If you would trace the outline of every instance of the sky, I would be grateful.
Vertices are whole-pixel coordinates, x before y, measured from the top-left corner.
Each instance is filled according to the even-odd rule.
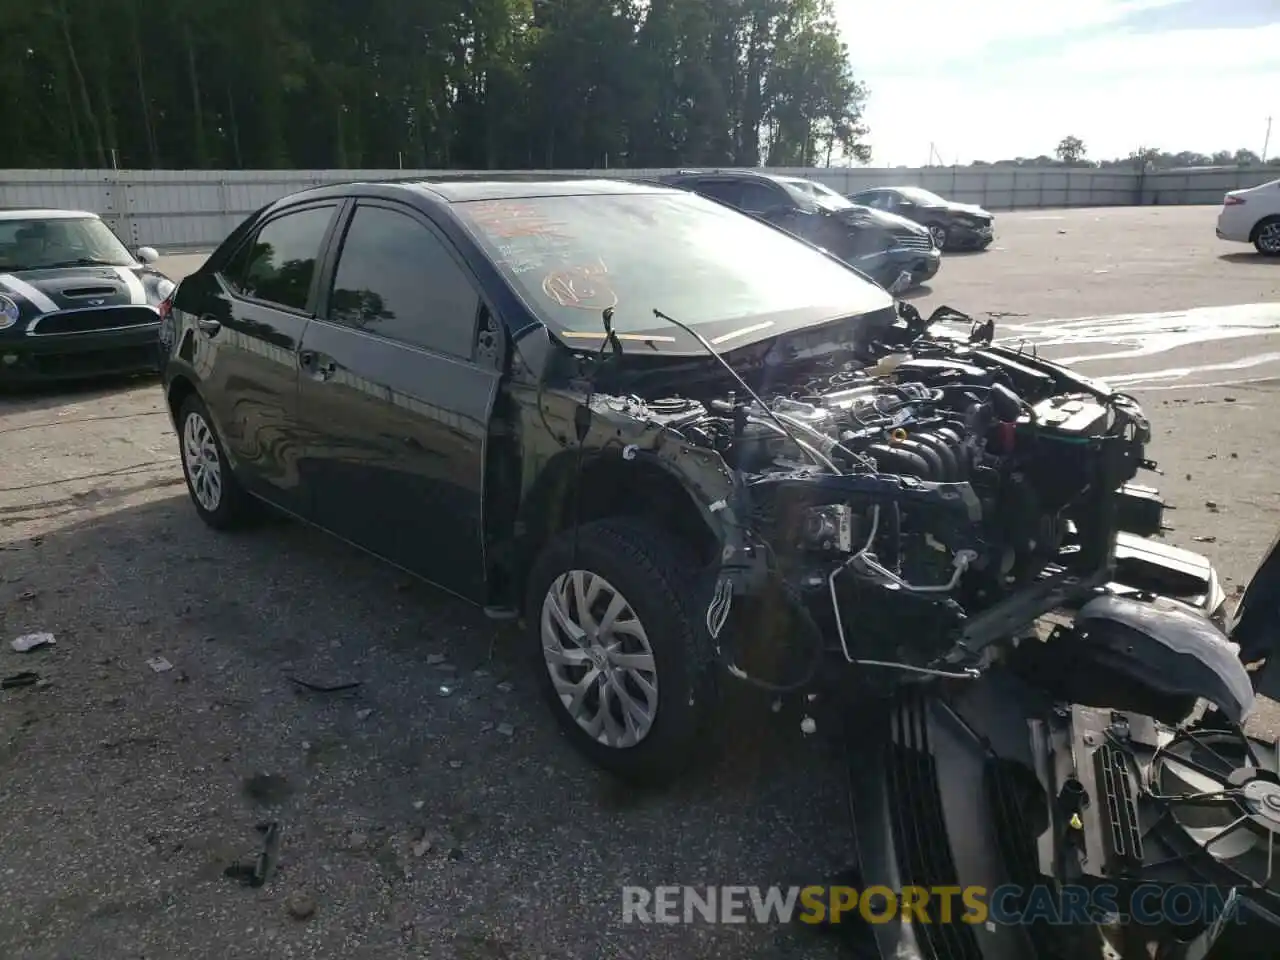
[[[1065,135],[1081,138],[1091,159],[1122,158],[1141,145],[1171,151],[1263,150],[1268,114],[1275,117],[1268,154],[1280,156],[1280,0],[912,0],[900,5],[880,0],[833,0],[856,75],[871,91],[866,107],[874,166],[927,164],[932,142],[946,164],[1050,154]]]

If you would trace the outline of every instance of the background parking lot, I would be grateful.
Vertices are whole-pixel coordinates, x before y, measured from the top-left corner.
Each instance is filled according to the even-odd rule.
[[[229,537],[206,530],[187,501],[173,432],[154,381],[0,397],[0,676],[35,670],[47,684],[0,692],[0,941],[18,958],[332,958],[735,957],[836,956],[834,945],[803,932],[745,927],[622,927],[622,885],[817,883],[850,859],[840,752],[829,739],[801,735],[798,714],[763,712],[755,727],[729,731],[725,760],[672,791],[649,796],[616,788],[560,743],[523,664],[522,636],[321,534],[285,521]],[[1151,416],[1162,477],[1147,477],[1172,503],[1167,541],[1208,554],[1232,588],[1245,582],[1280,526],[1274,403],[1280,376],[1280,264],[1213,239],[1214,207],[1138,207],[1000,214],[995,246],[984,254],[948,255],[937,278],[913,299],[925,311],[942,304],[996,320],[997,331],[1137,395]],[[255,855],[266,819],[283,827],[278,872],[263,888],[246,888],[223,875],[226,865]],[[34,630],[55,633],[56,646],[20,656],[7,641]],[[177,280],[202,261],[193,255],[166,258],[161,267]],[[1256,726],[1274,736],[1277,716],[1269,704]]]

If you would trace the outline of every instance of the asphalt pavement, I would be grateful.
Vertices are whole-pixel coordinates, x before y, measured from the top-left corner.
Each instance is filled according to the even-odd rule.
[[[851,856],[840,755],[828,738],[802,734],[798,712],[745,711],[725,736],[724,759],[664,794],[623,791],[580,761],[558,735],[520,665],[520,635],[319,533],[284,521],[245,534],[217,535],[198,522],[183,489],[176,443],[155,382],[126,382],[0,398],[0,676],[33,670],[44,682],[0,695],[0,955],[25,960],[341,958],[734,958],[839,957],[836,944],[811,932],[747,925],[623,926],[623,885],[818,883]],[[996,316],[997,332],[1135,392],[1153,418],[1159,485],[1174,505],[1167,540],[1210,555],[1232,587],[1243,582],[1280,526],[1274,418],[1280,265],[1214,239],[1210,207],[1050,211],[999,215],[996,244],[983,254],[952,255],[917,304]],[[278,824],[278,867],[262,887],[244,886],[225,869],[241,861],[251,870],[267,822]],[[23,655],[9,650],[8,639],[38,630],[54,633],[56,644]],[[201,261],[187,255],[162,262],[176,279]],[[1255,727],[1276,734],[1276,710],[1267,705]]]

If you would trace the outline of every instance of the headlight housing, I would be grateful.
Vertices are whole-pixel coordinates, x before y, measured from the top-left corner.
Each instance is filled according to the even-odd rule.
[[[20,309],[15,301],[8,296],[0,295],[0,330],[5,330],[15,325],[18,321],[20,317]]]

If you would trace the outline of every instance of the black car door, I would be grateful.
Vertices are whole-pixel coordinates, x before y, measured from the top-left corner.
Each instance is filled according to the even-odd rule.
[[[300,469],[312,494],[311,517],[325,529],[465,597],[479,600],[484,588],[483,480],[488,422],[499,383],[501,358],[476,352],[479,322],[492,316],[483,306],[475,278],[455,249],[424,214],[393,202],[361,199],[350,209],[316,319],[303,334],[299,412],[309,438]]]
[[[203,378],[202,394],[222,433],[222,440],[245,488],[297,514],[306,506],[296,469],[298,446],[298,349],[315,302],[320,263],[340,204],[332,201],[290,207],[263,223],[232,256],[216,276],[200,278],[207,287],[192,303],[201,312],[193,364]]]

